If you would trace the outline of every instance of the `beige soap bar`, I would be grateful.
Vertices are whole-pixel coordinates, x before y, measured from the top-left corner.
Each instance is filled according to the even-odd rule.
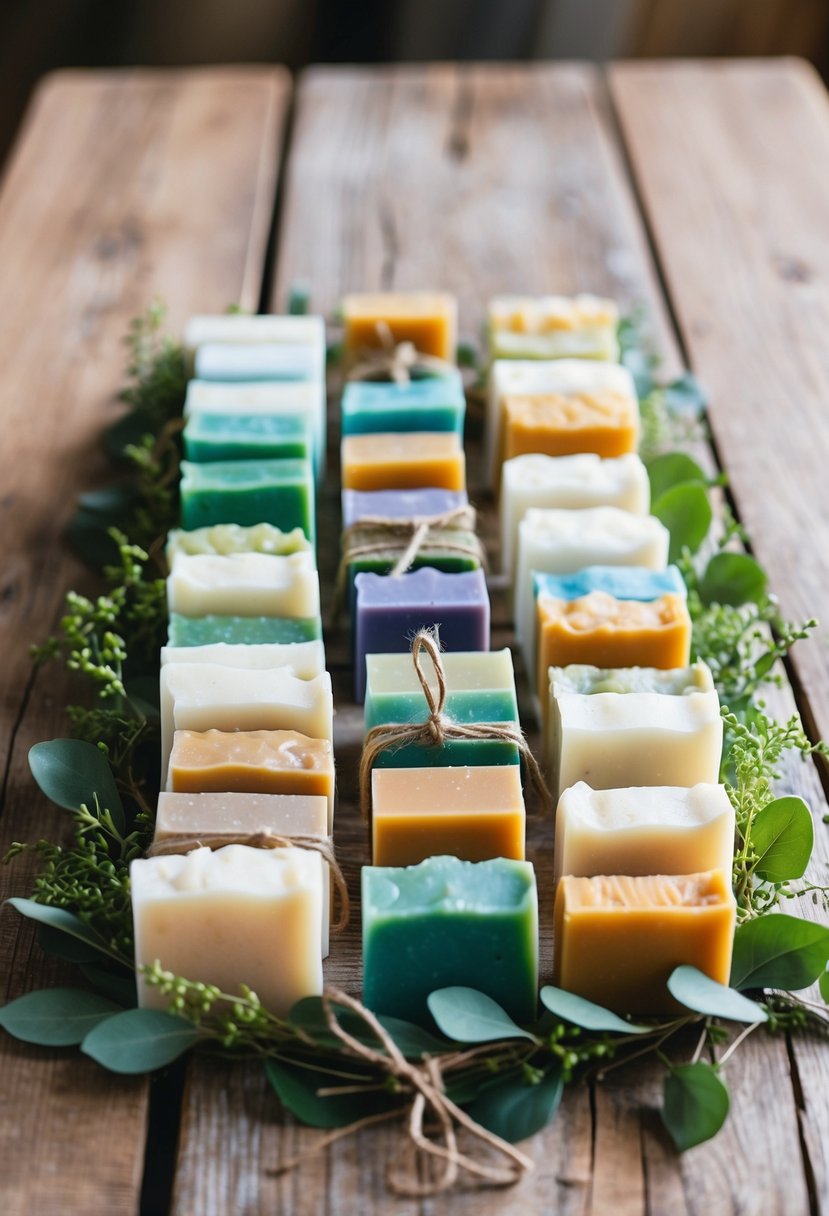
[[[314,554],[307,550],[284,556],[257,553],[205,554],[192,555],[179,553],[175,555],[167,582],[168,611],[191,617],[211,615],[310,618],[320,614],[319,582]]]
[[[211,643],[199,646],[166,646],[161,649],[161,666],[170,663],[188,663],[215,664],[230,667],[260,669],[285,668],[301,679],[312,679],[326,671],[324,643],[319,639],[305,642],[245,644]]]

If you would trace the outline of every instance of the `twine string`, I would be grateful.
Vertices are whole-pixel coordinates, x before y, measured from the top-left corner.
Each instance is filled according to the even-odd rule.
[[[362,349],[359,353],[361,359],[348,373],[349,379],[362,381],[388,379],[400,385],[409,385],[414,371],[429,375],[443,375],[454,370],[454,365],[446,360],[418,350],[411,341],[395,342],[391,328],[385,320],[379,320],[374,324],[381,345]]]

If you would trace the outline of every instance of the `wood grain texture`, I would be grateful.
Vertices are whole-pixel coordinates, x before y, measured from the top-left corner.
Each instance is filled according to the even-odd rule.
[[[4,658],[0,681],[0,739],[4,766],[0,852],[14,839],[56,838],[61,814],[40,797],[29,775],[26,756],[31,743],[65,733],[66,682],[50,670],[29,681],[28,643],[41,640],[55,627],[66,589],[89,582],[61,538],[76,494],[105,472],[98,453],[100,431],[115,415],[114,400],[124,374],[123,336],[129,320],[161,293],[177,328],[192,310],[220,311],[234,299],[250,309],[257,307],[289,82],[277,69],[223,69],[175,73],[62,74],[48,79],[36,96],[0,193],[0,305],[2,309],[0,409],[4,430],[0,475],[0,515],[5,553],[0,586],[0,637]],[[4,1083],[0,1092],[0,1156],[3,1162],[3,1210],[10,1216],[75,1212],[133,1213],[138,1209],[148,1097],[146,1081],[116,1078],[79,1059],[75,1051],[44,1053],[3,1036],[0,1042]],[[0,975],[5,999],[64,975],[43,959],[29,932],[9,910],[0,919]],[[3,898],[30,891],[32,866],[23,859],[0,871]]]

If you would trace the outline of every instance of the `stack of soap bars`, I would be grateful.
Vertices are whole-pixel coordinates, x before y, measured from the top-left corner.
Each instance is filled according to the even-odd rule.
[[[282,1017],[299,998],[322,991],[322,957],[328,952],[329,867],[313,843],[331,841],[334,801],[333,704],[321,633],[319,583],[315,552],[315,478],[322,472],[325,446],[325,333],[321,317],[196,316],[187,327],[185,343],[193,374],[186,396],[181,492],[181,527],[167,540],[169,640],[161,655],[161,792],[152,856],[133,863],[131,874],[137,966],[159,963],[167,971],[236,992],[242,982],[253,988],[271,1011]],[[141,1004],[166,1006],[168,998],[144,981],[139,986]]]

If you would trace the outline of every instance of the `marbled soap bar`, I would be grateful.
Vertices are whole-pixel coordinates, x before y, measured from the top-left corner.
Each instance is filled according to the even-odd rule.
[[[619,358],[617,331],[619,319],[618,308],[613,300],[589,294],[581,294],[574,297],[556,296],[532,297],[503,295],[490,300],[487,317],[490,350],[492,359],[548,359],[573,358],[613,361]]]
[[[182,523],[185,530],[223,523],[233,523],[248,526],[264,522],[271,523],[284,530],[300,527],[310,541],[314,540],[315,515],[314,486],[310,465],[306,460],[220,461],[204,464],[181,461],[181,500]]]
[[[299,414],[225,414],[205,412],[193,414],[187,421],[182,434],[185,459],[198,462],[274,459],[313,459],[315,450],[309,417]]]
[[[376,866],[411,866],[433,856],[448,855],[475,862],[501,857],[524,860],[526,820],[519,767],[506,766],[373,769],[372,775],[372,863]]]
[[[702,783],[689,788],[655,786],[595,790],[582,781],[563,791],[556,810],[555,861],[556,882],[564,874],[576,876],[616,875],[691,874],[718,869],[730,875],[733,862],[735,833],[735,812],[723,785]]]
[[[555,913],[554,984],[624,1014],[659,1014],[679,1009],[665,986],[671,973],[679,964],[694,966],[719,983],[728,984],[737,909],[728,873],[718,870],[685,876],[604,876],[591,878],[564,876],[558,884]]]
[[[301,528],[296,527],[286,532],[268,522],[245,527],[237,524],[218,524],[189,531],[174,529],[168,534],[166,553],[168,565],[172,566],[177,554],[210,554],[227,555],[235,553],[261,553],[279,556],[284,556],[303,551],[313,552],[313,547]]]
[[[388,292],[350,294],[343,299],[344,342],[346,361],[354,364],[366,349],[384,346],[383,333],[386,326],[395,343],[410,341],[418,351],[455,363],[457,335],[457,302],[453,296],[437,292]]]
[[[168,642],[170,647],[197,647],[221,644],[232,646],[286,645],[320,640],[322,636],[321,620],[318,616],[311,618],[250,617],[234,615],[208,615],[200,618],[188,617],[172,612],[169,619]]]
[[[459,436],[453,432],[415,432],[417,433],[348,434],[342,441],[341,450],[343,488],[367,491],[387,489],[410,489],[426,487],[437,487],[457,491],[465,488],[465,457]]]
[[[298,678],[311,679],[323,673],[326,669],[324,644],[321,640],[281,643],[234,643],[218,642],[200,645],[190,645],[166,646],[161,649],[161,666],[170,663],[200,663],[217,664],[229,667],[264,669],[287,668]],[[256,621],[267,618],[238,618]]]
[[[298,848],[262,849],[230,844],[213,852],[204,847],[185,854],[133,860],[130,869],[136,967],[158,963],[178,976],[194,976],[229,993],[237,993],[241,984],[249,985],[273,1014],[284,1018],[298,999],[322,992],[321,945],[325,880],[323,861],[318,853]],[[139,1004],[143,1007],[166,1009],[170,998],[144,982],[138,974]]]
[[[462,439],[465,413],[465,399],[460,373],[452,371],[443,376],[432,376],[411,380],[407,383],[362,381],[350,381],[344,387],[341,404],[341,426],[343,435],[401,431],[408,432],[456,432]]]
[[[427,998],[432,991],[445,986],[470,986],[488,994],[520,1022],[536,1017],[538,966],[538,909],[534,870],[529,863],[502,859],[471,863],[448,857],[435,857],[409,868],[363,867],[362,874],[364,997],[366,1005],[377,1012],[421,1023],[429,1021]]]
[[[369,491],[343,490],[342,495],[343,528],[347,529],[366,518],[412,518],[441,515],[461,507],[468,508],[468,514],[458,520],[457,527],[475,530],[475,510],[468,505],[468,497],[465,489],[456,491],[430,487],[411,490],[383,490]]]
[[[169,610],[186,616],[201,617],[208,615],[269,616],[308,618],[320,614],[319,578],[313,553],[305,550],[287,556],[253,553],[175,555],[167,582],[167,597]]]

